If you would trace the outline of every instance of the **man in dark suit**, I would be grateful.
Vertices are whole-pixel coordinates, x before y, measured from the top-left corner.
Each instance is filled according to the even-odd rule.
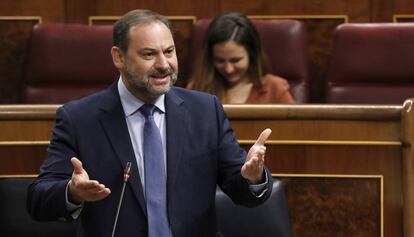
[[[76,219],[78,236],[110,236],[113,230],[114,236],[189,237],[212,236],[218,235],[215,217],[215,192],[217,183],[236,203],[248,206],[255,206],[265,201],[271,193],[272,182],[270,172],[264,167],[265,141],[272,131],[265,129],[247,154],[238,144],[220,102],[215,96],[173,87],[177,77],[178,68],[174,42],[168,21],[159,14],[146,10],[135,10],[128,13],[115,23],[113,31],[114,45],[111,50],[113,61],[121,75],[119,80],[106,90],[77,101],[71,102],[58,109],[47,159],[41,167],[39,177],[29,186],[27,203],[29,213],[37,220]],[[145,139],[149,138],[143,131],[148,120],[140,108],[149,103],[155,111],[153,116],[160,139],[161,163],[160,169],[166,171],[154,176],[146,176],[153,171],[147,169]],[[161,210],[155,218],[148,218],[154,207],[147,202],[152,193],[146,192],[156,186],[147,182],[160,178],[161,183],[165,181],[165,194],[156,197],[155,209]],[[123,184],[123,171],[127,162],[132,162],[132,172],[126,186],[115,230],[114,224]]]

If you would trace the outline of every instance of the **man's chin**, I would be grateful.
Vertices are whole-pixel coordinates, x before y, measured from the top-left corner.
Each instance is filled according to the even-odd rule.
[[[170,75],[165,76],[167,77],[160,78],[152,77],[148,77],[148,81],[149,85],[148,91],[155,97],[157,97],[163,94],[164,94],[168,93],[174,84],[177,79],[176,75],[174,74]]]
[[[169,84],[161,85],[152,85],[152,89],[151,87],[150,92],[153,96],[157,97],[164,94],[168,93],[172,87],[171,83],[167,83]]]

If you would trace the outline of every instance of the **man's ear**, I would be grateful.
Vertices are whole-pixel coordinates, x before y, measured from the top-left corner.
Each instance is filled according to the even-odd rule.
[[[124,55],[123,51],[119,48],[115,46],[114,45],[111,49],[111,54],[113,62],[116,68],[120,70],[120,69],[124,68],[124,61],[125,63]]]

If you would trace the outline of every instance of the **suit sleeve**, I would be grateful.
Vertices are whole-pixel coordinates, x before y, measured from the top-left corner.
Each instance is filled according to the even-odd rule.
[[[222,189],[235,203],[246,206],[256,206],[264,202],[269,197],[272,190],[272,184],[273,182],[270,174],[266,168],[268,180],[265,194],[259,197],[255,196],[252,192],[246,179],[241,176],[241,169],[246,159],[246,151],[242,148],[240,146],[235,137],[235,133],[231,127],[229,121],[219,100],[215,96],[215,104],[217,113],[220,138],[219,139],[219,151],[218,168],[219,177],[218,181],[219,185]]]
[[[66,208],[66,197],[65,192],[67,184],[71,177],[73,170],[72,166],[70,162],[70,158],[77,155],[75,148],[76,146],[74,137],[74,132],[75,130],[72,122],[64,107],[60,107],[56,114],[56,123],[52,133],[52,138],[48,150],[48,157],[42,165],[40,169],[40,174],[31,184],[28,188],[27,207],[29,213],[35,220],[47,221],[64,219],[68,220],[72,219]]]

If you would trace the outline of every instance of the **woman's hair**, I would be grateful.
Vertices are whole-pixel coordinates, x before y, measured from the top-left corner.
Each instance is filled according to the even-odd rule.
[[[248,53],[249,58],[248,77],[252,81],[254,86],[259,87],[262,85],[261,78],[270,70],[261,46],[259,34],[251,21],[241,13],[233,12],[231,13],[227,13],[217,16],[211,23],[205,35],[201,54],[195,65],[192,77],[192,89],[203,91],[216,95],[223,99],[226,90],[228,86],[227,82],[214,67],[213,47],[217,44],[225,42],[233,41],[244,47]]]

